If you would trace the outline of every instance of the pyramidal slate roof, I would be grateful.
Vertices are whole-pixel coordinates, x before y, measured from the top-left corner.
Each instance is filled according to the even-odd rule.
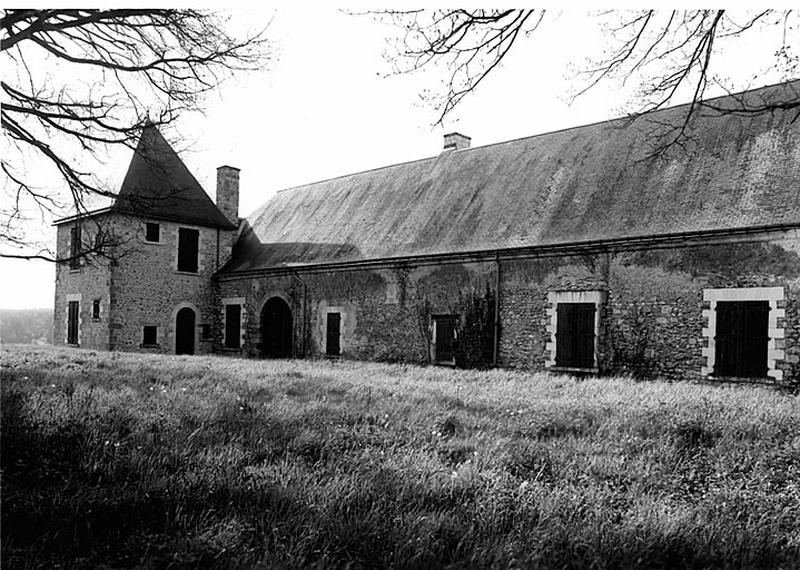
[[[446,152],[434,157],[353,174],[281,191],[246,219],[232,259],[222,270],[228,272],[299,265],[381,259],[405,256],[467,252],[704,231],[800,223],[800,122],[797,109],[757,113],[723,112],[704,105],[686,133],[685,148],[671,147],[663,156],[653,156],[653,145],[664,141],[658,135],[683,121],[686,105],[476,148]],[[751,107],[765,101],[800,100],[800,80],[707,101],[718,109],[736,109],[742,99]]]
[[[118,212],[159,219],[219,228],[232,229],[236,228],[219,210],[156,127],[151,124],[144,127],[112,210]]]

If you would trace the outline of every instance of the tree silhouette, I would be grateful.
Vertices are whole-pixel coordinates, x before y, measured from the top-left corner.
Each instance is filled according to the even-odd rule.
[[[581,72],[585,81],[577,96],[605,80],[637,81],[640,87],[641,112],[656,110],[669,105],[681,90],[689,90],[690,101],[681,123],[672,125],[661,144],[663,148],[682,143],[692,118],[702,106],[723,113],[758,113],[775,109],[800,109],[800,93],[791,89],[781,98],[768,100],[738,99],[736,104],[714,109],[714,105],[702,102],[709,84],[717,81],[713,64],[729,38],[754,35],[756,29],[781,36],[780,48],[773,55],[774,67],[780,69],[784,79],[797,77],[799,57],[797,50],[800,18],[795,11],[767,9],[747,14],[734,14],[723,10],[605,12],[597,15],[608,43],[600,56]],[[448,10],[381,11],[368,13],[392,23],[400,30],[400,35],[390,40],[389,56],[397,73],[414,72],[441,63],[447,71],[443,90],[431,99],[440,123],[502,63],[514,47],[524,38],[533,34],[545,24],[552,24],[544,10],[452,9]]]
[[[217,87],[232,71],[261,68],[271,58],[265,30],[239,38],[225,30],[225,20],[217,14],[189,9],[122,9],[100,10],[72,9],[38,10],[4,10],[0,26],[4,31],[0,47],[7,65],[2,82],[2,128],[5,138],[2,166],[5,175],[4,196],[0,212],[0,256],[54,259],[46,248],[31,254],[32,239],[25,230],[26,214],[30,209],[53,213],[71,203],[76,213],[85,213],[93,197],[114,198],[115,192],[103,186],[86,166],[88,155],[96,157],[113,145],[134,146],[144,124],[164,125],[173,122],[184,111],[198,109],[203,95]],[[31,164],[42,164],[41,159],[56,172],[62,191],[51,185],[38,185]],[[86,252],[100,253],[103,243]]]

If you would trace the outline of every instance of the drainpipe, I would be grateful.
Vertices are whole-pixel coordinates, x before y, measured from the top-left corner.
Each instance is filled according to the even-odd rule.
[[[301,312],[302,316],[301,339],[301,357],[305,359],[306,353],[306,340],[307,302],[307,285],[305,281],[301,279],[297,271],[293,271],[293,278],[303,286],[303,299]]]
[[[499,332],[500,324],[499,304],[500,282],[500,262],[499,253],[497,253],[495,258],[496,266],[495,296],[494,327],[493,365],[496,369],[498,365],[499,357],[499,338],[500,330]]]

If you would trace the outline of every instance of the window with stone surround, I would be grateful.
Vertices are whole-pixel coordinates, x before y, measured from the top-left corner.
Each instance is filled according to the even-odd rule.
[[[705,359],[705,365],[700,372],[706,376],[752,378],[763,378],[770,377],[776,380],[783,380],[783,371],[777,368],[777,363],[785,358],[783,346],[785,308],[777,306],[784,301],[784,287],[747,287],[735,288],[704,289],[703,300],[708,306],[702,312],[707,324],[702,333],[707,340],[702,352]]]
[[[178,233],[178,258],[177,267],[178,271],[196,273],[198,272],[199,232],[197,229],[185,228],[179,228]]]
[[[156,223],[147,222],[145,225],[145,241],[152,243],[160,243],[160,224]]]
[[[93,299],[92,306],[92,320],[100,320],[101,306],[101,299]]]
[[[556,369],[591,371],[598,371],[598,348],[600,324],[600,308],[605,298],[605,291],[563,291],[548,293],[548,305],[547,309],[549,341],[546,345],[546,367]]]
[[[157,326],[145,325],[143,327],[142,346],[157,346]]]

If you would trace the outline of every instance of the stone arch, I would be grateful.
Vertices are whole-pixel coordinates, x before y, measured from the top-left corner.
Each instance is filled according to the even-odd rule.
[[[173,354],[196,354],[199,346],[199,328],[198,324],[199,316],[199,312],[197,308],[194,304],[187,302],[180,302],[173,310],[171,318],[172,336],[171,348]]]

